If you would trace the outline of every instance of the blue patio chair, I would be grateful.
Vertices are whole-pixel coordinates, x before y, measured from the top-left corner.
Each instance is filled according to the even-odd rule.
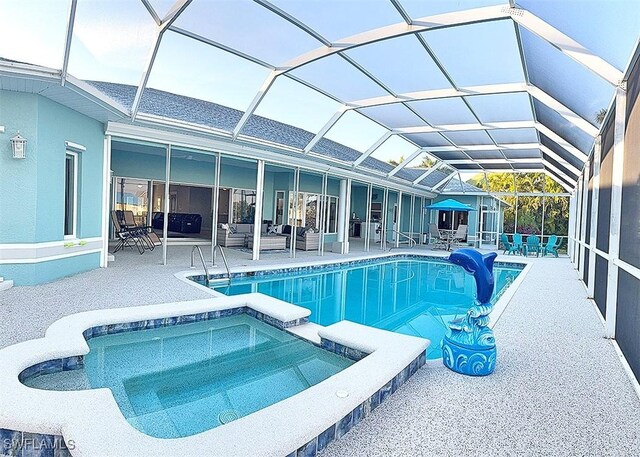
[[[557,251],[561,244],[562,244],[562,240],[558,240],[556,235],[551,235],[549,238],[547,244],[541,247],[541,254],[543,257],[547,254],[553,254],[557,259],[558,255]]]
[[[540,238],[536,235],[529,235],[526,239],[526,250],[525,255],[529,255],[531,253],[535,253],[537,258],[541,254],[541,249]]]
[[[517,254],[518,252],[517,248],[508,240],[508,235],[504,233],[500,235],[500,240],[503,246],[504,250],[503,254],[504,254],[508,253],[509,255],[513,254]]]
[[[525,255],[523,242],[522,237],[522,235],[518,233],[514,233],[513,238],[513,244],[515,251],[523,255]]]

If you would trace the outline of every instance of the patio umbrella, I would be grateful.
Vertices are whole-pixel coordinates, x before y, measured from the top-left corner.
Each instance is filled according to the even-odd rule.
[[[476,209],[462,203],[454,199],[447,199],[431,205],[426,206],[427,209],[431,209],[445,211],[457,211],[461,212],[476,211]]]

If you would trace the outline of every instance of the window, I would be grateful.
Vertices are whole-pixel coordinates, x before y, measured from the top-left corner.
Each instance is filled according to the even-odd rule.
[[[338,197],[327,196],[328,204],[326,207],[327,212],[326,215],[326,220],[325,233],[337,233],[337,219],[338,201]]]
[[[253,224],[255,220],[256,192],[252,190],[234,189],[232,196],[232,223],[237,224]]]
[[[78,157],[76,153],[71,152],[67,152],[65,158],[65,189],[64,194],[65,202],[64,225],[64,238],[75,238],[77,235],[77,205],[78,183]]]
[[[302,192],[298,192],[298,203],[296,208],[293,207],[294,197],[294,192],[289,192],[289,204],[288,221],[289,225],[295,225],[299,227],[312,228],[316,229],[320,228],[321,216],[322,212],[325,211],[325,225],[324,232],[328,234],[332,234],[337,232],[337,219],[338,197],[332,196],[326,196],[327,204],[325,205],[320,195]]]
[[[116,180],[116,190],[115,205],[114,209],[125,211],[132,211],[134,215],[134,219],[137,225],[142,226],[149,225],[148,215],[149,205],[149,190],[151,182],[146,180],[123,178],[118,177]],[[164,198],[163,189],[158,198]],[[163,211],[162,208],[157,211]]]
[[[283,224],[284,220],[284,201],[285,195],[284,191],[276,191],[275,204],[274,208],[275,208],[274,222],[277,226]]]

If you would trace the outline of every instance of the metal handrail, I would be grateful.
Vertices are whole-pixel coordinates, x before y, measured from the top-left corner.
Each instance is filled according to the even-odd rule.
[[[216,247],[219,250],[227,273],[227,277],[230,283],[231,281],[230,268],[229,268],[225,253],[220,245],[217,244],[214,246],[213,255],[214,266],[215,264]]]
[[[402,232],[392,229],[391,231],[396,234],[409,240],[409,248],[414,248],[417,244],[417,243],[414,238]],[[389,250],[390,251],[396,246],[392,246]]]
[[[205,283],[208,287],[209,283],[209,274],[203,254],[199,246],[198,245],[194,245],[191,252],[191,268],[195,268],[194,254],[196,250],[198,251],[199,255],[203,268],[205,272]]]

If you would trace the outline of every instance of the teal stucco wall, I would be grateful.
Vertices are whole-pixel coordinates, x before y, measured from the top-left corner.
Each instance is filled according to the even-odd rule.
[[[101,237],[102,217],[101,209],[104,132],[101,123],[39,95],[6,91],[0,91],[0,125],[5,126],[5,133],[0,136],[0,238],[0,244],[30,244],[50,242],[64,242],[64,178],[66,141],[84,146],[86,151],[78,153],[78,188],[77,239]],[[31,263],[0,263],[0,276],[14,280],[16,285],[42,283],[99,266],[99,255],[83,254],[77,256]],[[19,131],[27,140],[26,159],[12,159],[10,139]]]

